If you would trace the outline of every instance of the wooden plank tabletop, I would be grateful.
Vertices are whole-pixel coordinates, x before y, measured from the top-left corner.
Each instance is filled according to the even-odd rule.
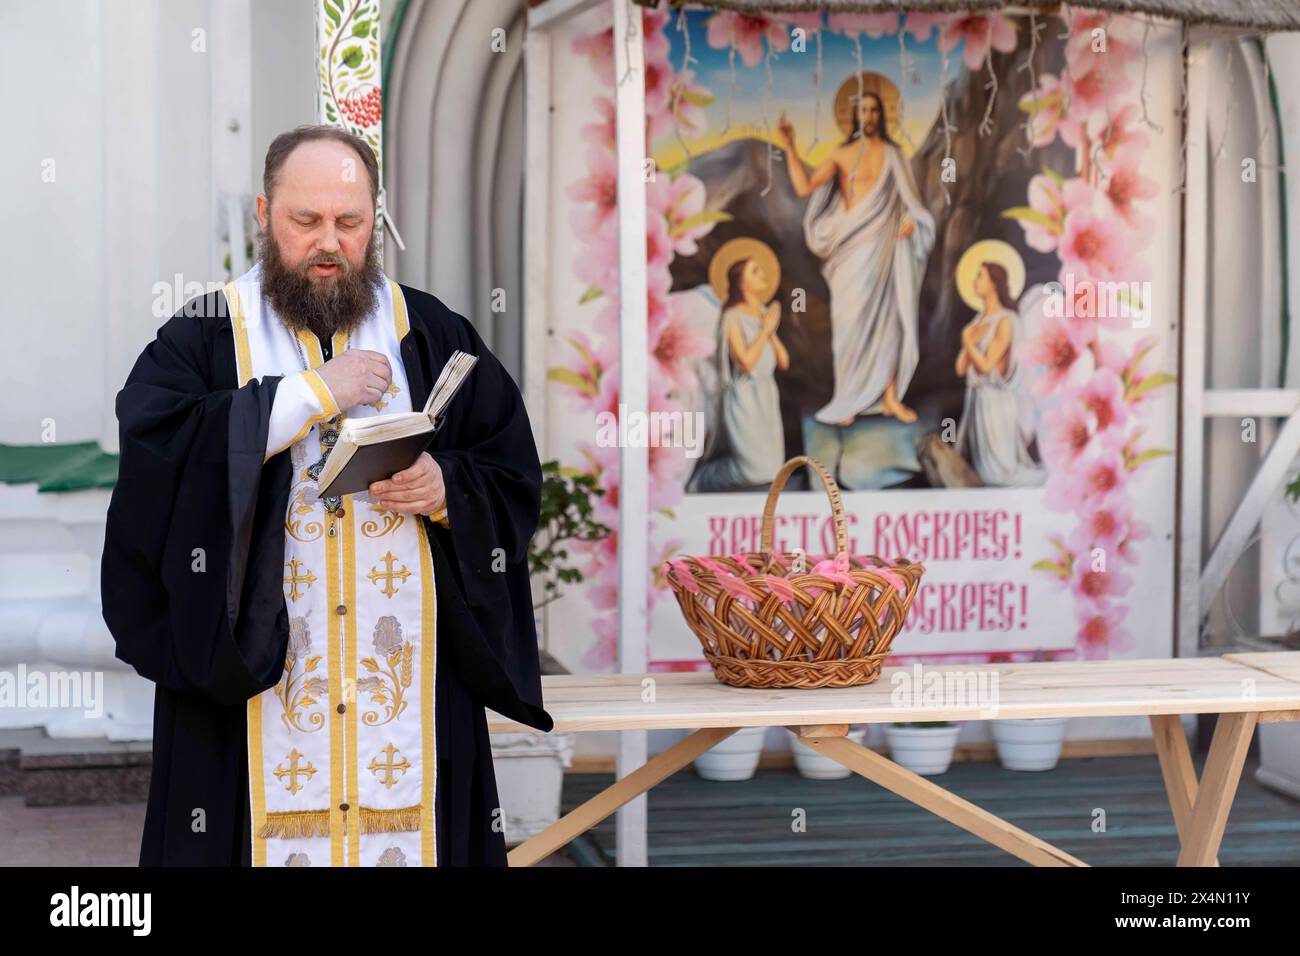
[[[542,678],[544,704],[558,731],[583,731],[799,725],[935,720],[1146,715],[1300,710],[1300,683],[1240,662],[1218,657],[1147,660],[1112,660],[971,665],[925,666],[919,684],[913,667],[886,668],[878,681],[861,687],[811,690],[761,690],[730,687],[717,682],[711,672],[599,675],[555,675]],[[490,732],[537,732],[488,710]],[[933,690],[941,679],[948,692]]]
[[[1235,653],[1224,655],[1224,658],[1270,674],[1292,682],[1300,683],[1300,651],[1281,651],[1273,652]]]

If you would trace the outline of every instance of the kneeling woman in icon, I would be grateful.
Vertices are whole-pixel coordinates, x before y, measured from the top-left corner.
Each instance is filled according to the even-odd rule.
[[[970,464],[986,486],[1031,486],[1041,484],[1046,475],[1030,454],[1029,445],[1034,441],[1033,404],[1028,392],[1026,374],[1019,368],[1013,352],[1018,328],[1023,325],[1016,298],[1025,285],[1025,264],[1012,246],[998,240],[984,240],[971,246],[959,261],[956,278],[960,295],[978,314],[962,329],[962,343],[955,365],[956,374],[966,379],[966,396],[957,435],[957,450]]]
[[[774,252],[765,244],[755,239],[739,238],[725,243],[715,254],[709,266],[710,283],[721,303],[716,349],[718,388],[704,453],[686,486],[692,492],[739,490],[768,485],[784,461],[784,434],[774,370],[789,367],[789,354],[777,335],[780,318],[780,303],[772,301],[779,287],[780,269]]]

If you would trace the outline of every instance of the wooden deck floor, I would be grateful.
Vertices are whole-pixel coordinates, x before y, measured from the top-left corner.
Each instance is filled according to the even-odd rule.
[[[687,768],[649,792],[648,850],[650,866],[1019,866],[1023,863],[860,777],[839,781],[805,780],[792,769],[760,770],[752,780],[735,784],[704,781]],[[947,774],[933,779],[961,796],[1096,866],[1170,866],[1176,859],[1179,847],[1155,756],[1064,759],[1053,772],[1016,773],[989,762],[954,764]],[[1300,865],[1300,804],[1254,783],[1254,759],[1247,764],[1225,835],[1219,861],[1224,866]],[[569,854],[582,865],[613,865],[614,838],[612,816],[582,837]],[[612,782],[612,775],[572,774],[565,777],[563,806],[565,813]],[[792,821],[800,808],[806,814],[806,832],[793,832]],[[1105,832],[1092,830],[1104,810]]]

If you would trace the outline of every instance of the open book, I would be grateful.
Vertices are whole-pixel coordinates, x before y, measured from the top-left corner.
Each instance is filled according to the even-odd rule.
[[[320,498],[365,492],[371,483],[386,479],[412,465],[426,448],[442,422],[442,414],[479,358],[457,350],[447,362],[432,389],[423,411],[345,419],[338,437],[317,479]]]

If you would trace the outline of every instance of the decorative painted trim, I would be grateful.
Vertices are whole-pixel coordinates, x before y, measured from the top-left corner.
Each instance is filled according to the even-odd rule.
[[[373,151],[380,170],[378,186],[382,187],[383,99],[380,30],[380,0],[317,0],[315,17],[318,67],[317,122],[340,127],[365,139]],[[375,229],[382,235],[382,211],[377,207]]]

